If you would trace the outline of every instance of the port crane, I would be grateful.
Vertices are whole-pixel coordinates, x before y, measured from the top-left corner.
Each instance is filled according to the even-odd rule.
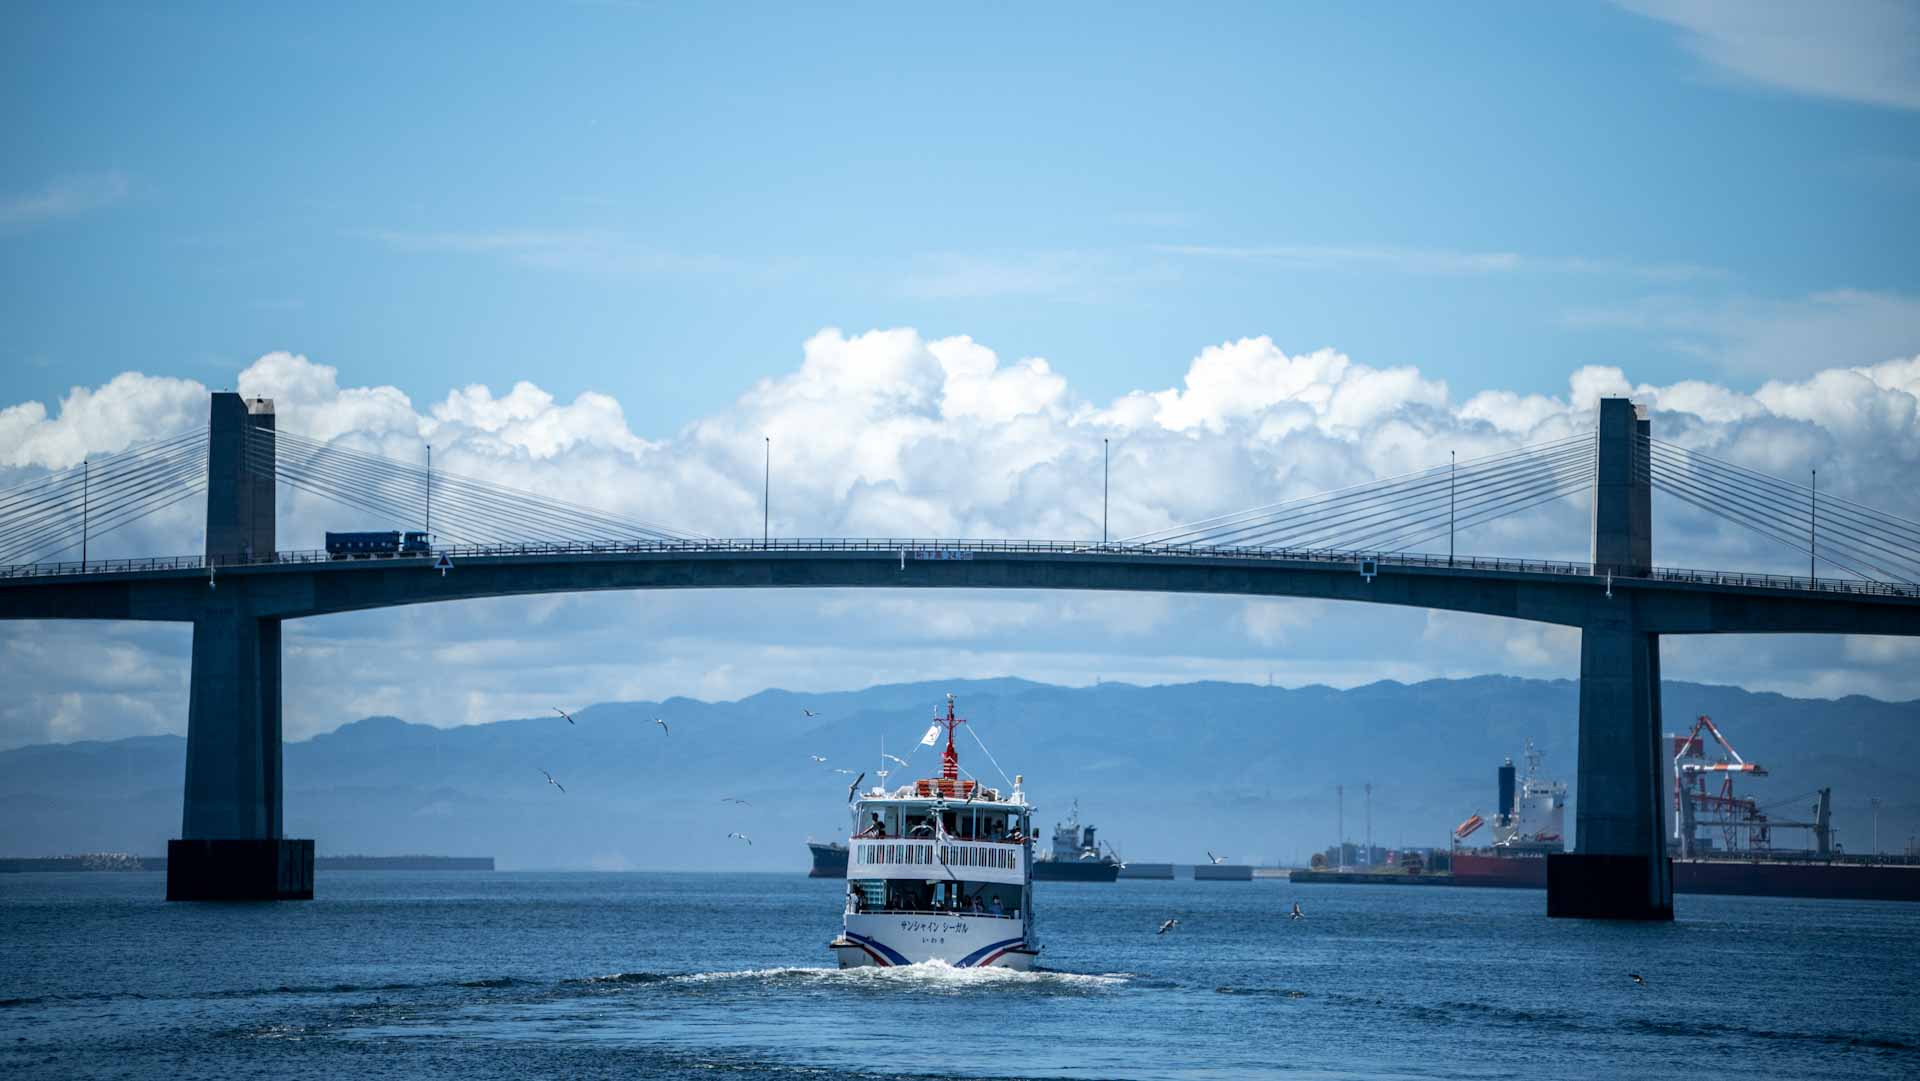
[[[1830,790],[1822,789],[1812,822],[1773,820],[1753,797],[1735,794],[1735,776],[1768,777],[1768,769],[1741,756],[1708,715],[1699,715],[1687,736],[1672,735],[1674,782],[1674,841],[1680,858],[1695,858],[1698,828],[1719,829],[1723,852],[1767,853],[1772,851],[1772,831],[1776,828],[1804,828],[1813,832],[1817,854],[1827,855],[1830,847]],[[1717,757],[1709,758],[1703,731],[1723,753]],[[1709,786],[1712,777],[1719,777],[1717,791]]]

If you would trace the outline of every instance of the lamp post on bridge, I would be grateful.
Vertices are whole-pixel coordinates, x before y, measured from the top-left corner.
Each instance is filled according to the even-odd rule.
[[[89,507],[90,495],[90,460],[83,458],[83,519],[81,572],[85,574],[88,557]]]
[[[1450,450],[1449,495],[1449,566],[1454,565],[1455,545],[1455,475],[1457,471],[1457,452]]]
[[[1110,440],[1103,437],[1103,505],[1102,528],[1102,544],[1104,548],[1108,541],[1108,504],[1110,461]]]
[[[763,437],[765,445],[765,457],[763,473],[763,549],[770,548],[770,436]]]

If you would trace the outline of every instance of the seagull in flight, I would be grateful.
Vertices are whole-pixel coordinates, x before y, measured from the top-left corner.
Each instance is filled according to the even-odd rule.
[[[1156,933],[1158,935],[1162,935],[1176,928],[1180,922],[1178,918],[1169,918],[1160,925]]]
[[[825,763],[828,759],[824,756],[810,753],[809,758],[817,763]]]
[[[569,724],[574,724],[576,723],[573,717],[565,711],[560,709],[557,707],[553,707],[554,712],[566,719]]]
[[[860,783],[864,778],[864,772],[861,772],[857,778],[849,786],[847,792],[847,801],[849,804],[852,802]]]
[[[670,735],[670,728],[667,721],[662,718],[656,718],[655,723],[660,726],[665,734]]]
[[[891,754],[883,752],[883,758],[890,760],[904,767],[910,766],[906,760]]]
[[[736,838],[746,842],[751,847],[753,843],[749,836],[743,833],[737,832],[730,832],[727,836],[731,839]]]
[[[856,771],[849,768],[835,767],[833,771],[840,774],[850,774]]]
[[[1231,857],[1227,856],[1216,856],[1208,850],[1207,855],[1212,865],[1219,865],[1224,863]]]
[[[1636,986],[1644,987],[1648,986],[1644,978],[1638,974],[1630,973],[1629,977]]]
[[[751,806],[750,802],[736,797],[722,797],[721,802],[745,806]]]
[[[803,707],[803,714],[807,717],[811,718],[819,715],[814,711]]]
[[[543,768],[540,769],[546,779],[547,783],[559,789],[561,793],[565,794],[565,789],[550,773]]]

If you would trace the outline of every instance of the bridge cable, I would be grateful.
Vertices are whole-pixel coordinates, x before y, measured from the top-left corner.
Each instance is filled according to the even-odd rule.
[[[205,440],[205,428],[129,447],[113,454],[87,458],[85,463],[64,468],[0,490],[0,518],[12,513],[14,509],[41,502],[69,484],[76,492],[84,485],[87,472],[110,468],[123,459],[131,461],[198,439]]]
[[[1368,489],[1379,489],[1430,479],[1437,484],[1444,484],[1449,466],[1435,466],[1267,504],[1133,535],[1119,540],[1120,544],[1167,544],[1189,536],[1204,535],[1219,527],[1260,515],[1274,516],[1274,512],[1298,510],[1315,504],[1359,497]],[[1578,442],[1592,443],[1593,433],[1581,433],[1576,435],[1488,455],[1457,464],[1470,468],[1511,458],[1550,450]]]
[[[696,535],[621,518],[555,498],[438,470],[431,473],[436,511],[444,503],[451,513],[458,507],[485,518],[502,518],[545,531],[558,527],[562,537],[585,537],[628,542],[641,538],[658,541],[696,539]],[[424,494],[427,472],[382,456],[365,454],[295,436],[289,448],[305,456],[292,465],[276,459],[276,470],[304,469],[307,481],[344,487],[353,482],[376,486],[391,494],[393,485],[402,482],[418,483],[417,491]],[[401,497],[412,498],[414,490],[388,497],[404,508],[412,504],[397,502]],[[466,519],[471,532],[473,518]]]
[[[1664,467],[1654,467],[1653,478],[1657,488],[1713,516],[1762,534],[1797,552],[1805,553],[1804,532],[1789,532],[1776,516],[1770,516],[1762,510],[1754,509],[1738,490],[1702,484],[1665,471]],[[1834,556],[1831,549],[1840,548],[1844,554],[1858,558],[1857,554],[1842,545],[1834,544],[1824,556],[1816,552],[1816,557],[1869,581],[1883,580],[1852,563]],[[1901,576],[1862,559],[1881,574],[1889,574],[1896,580]]]
[[[189,480],[196,464],[204,462],[205,447],[182,446],[153,455],[117,460],[111,467],[94,470],[100,476],[83,489],[76,487],[72,492],[7,517],[0,526],[0,545],[11,551],[31,550],[39,543],[31,539],[52,529],[77,527],[98,514],[102,521],[125,500],[146,498],[159,489],[166,489]],[[93,534],[92,521],[87,522],[89,535]],[[24,546],[19,541],[29,538]]]
[[[1709,473],[1722,480],[1765,496],[1788,516],[1804,527],[1813,511],[1811,489],[1720,462],[1707,456],[1659,448],[1655,448],[1659,459],[1692,472]],[[1920,556],[1920,526],[1910,527],[1896,516],[1880,514],[1836,495],[1828,495],[1819,499],[1819,521],[1830,530],[1855,536],[1864,541],[1870,538],[1892,545],[1911,556]]]
[[[454,473],[436,471],[431,474],[436,500],[444,488],[450,493],[463,492],[490,505],[516,505],[536,510],[543,515],[557,515],[604,535],[630,537],[637,531],[663,540],[702,539],[696,535],[614,516],[598,510],[552,497]],[[312,448],[321,449],[366,467],[388,471],[420,482],[423,494],[427,471],[382,456],[362,454],[296,436]]]
[[[1764,521],[1770,528],[1766,535],[1797,551],[1808,552],[1804,539],[1811,523],[1811,506],[1781,496],[1778,484],[1765,487],[1720,472],[1695,468],[1702,463],[1676,460],[1665,454],[1651,461],[1649,471],[1662,490],[1687,482],[1696,495],[1711,495],[1734,503],[1749,512],[1749,518]],[[1819,549],[1837,550],[1895,580],[1910,580],[1920,568],[1920,545],[1904,540],[1898,533],[1879,528],[1863,529],[1843,510],[1831,516],[1823,513],[1813,555],[1819,559]],[[1722,506],[1701,508],[1725,519]],[[1857,565],[1836,563],[1855,573],[1862,573]],[[1755,528],[1751,520],[1742,520],[1740,524]],[[1870,574],[1861,574],[1869,580],[1881,580]],[[1890,559],[1895,567],[1884,565]]]
[[[0,559],[17,562],[22,556],[44,558],[82,545],[81,528],[84,518],[85,538],[97,538],[205,489],[204,456],[189,456],[169,463],[146,467],[135,477],[122,477],[96,502],[90,498],[85,509],[70,507],[52,521],[40,515],[31,526],[11,528],[0,542]]]
[[[1451,517],[1458,528],[1473,521],[1473,514],[1484,505],[1502,502],[1517,493],[1524,496],[1539,490],[1541,485],[1556,487],[1570,483],[1577,485],[1584,481],[1584,466],[1591,460],[1591,453],[1572,453],[1552,461],[1533,463],[1499,476],[1471,478],[1458,488],[1463,494],[1450,505],[1444,491],[1421,499],[1415,505],[1397,508],[1390,521],[1370,523],[1376,527],[1364,534],[1349,534],[1340,543],[1358,548],[1365,548],[1384,543],[1412,531],[1419,531],[1434,523],[1441,534],[1445,533],[1445,524]],[[1373,514],[1369,519],[1379,519],[1383,515]]]
[[[1470,470],[1465,480],[1449,485],[1445,478],[1422,485],[1414,490],[1373,493],[1357,506],[1329,509],[1326,514],[1265,522],[1253,527],[1243,526],[1220,535],[1215,540],[1252,533],[1250,538],[1270,542],[1292,537],[1293,543],[1314,546],[1342,544],[1342,537],[1351,538],[1361,535],[1355,531],[1375,525],[1381,520],[1433,508],[1444,515],[1450,486],[1456,497],[1465,492],[1468,503],[1488,495],[1495,495],[1512,485],[1555,474],[1562,467],[1576,466],[1591,455],[1586,448],[1567,448],[1546,459],[1515,461],[1481,474]],[[1346,533],[1331,532],[1338,526]]]

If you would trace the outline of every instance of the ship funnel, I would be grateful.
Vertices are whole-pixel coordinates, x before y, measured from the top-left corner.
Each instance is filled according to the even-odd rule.
[[[1516,771],[1512,761],[1509,757],[1498,769],[1498,814],[1503,817],[1511,817],[1515,811]]]

